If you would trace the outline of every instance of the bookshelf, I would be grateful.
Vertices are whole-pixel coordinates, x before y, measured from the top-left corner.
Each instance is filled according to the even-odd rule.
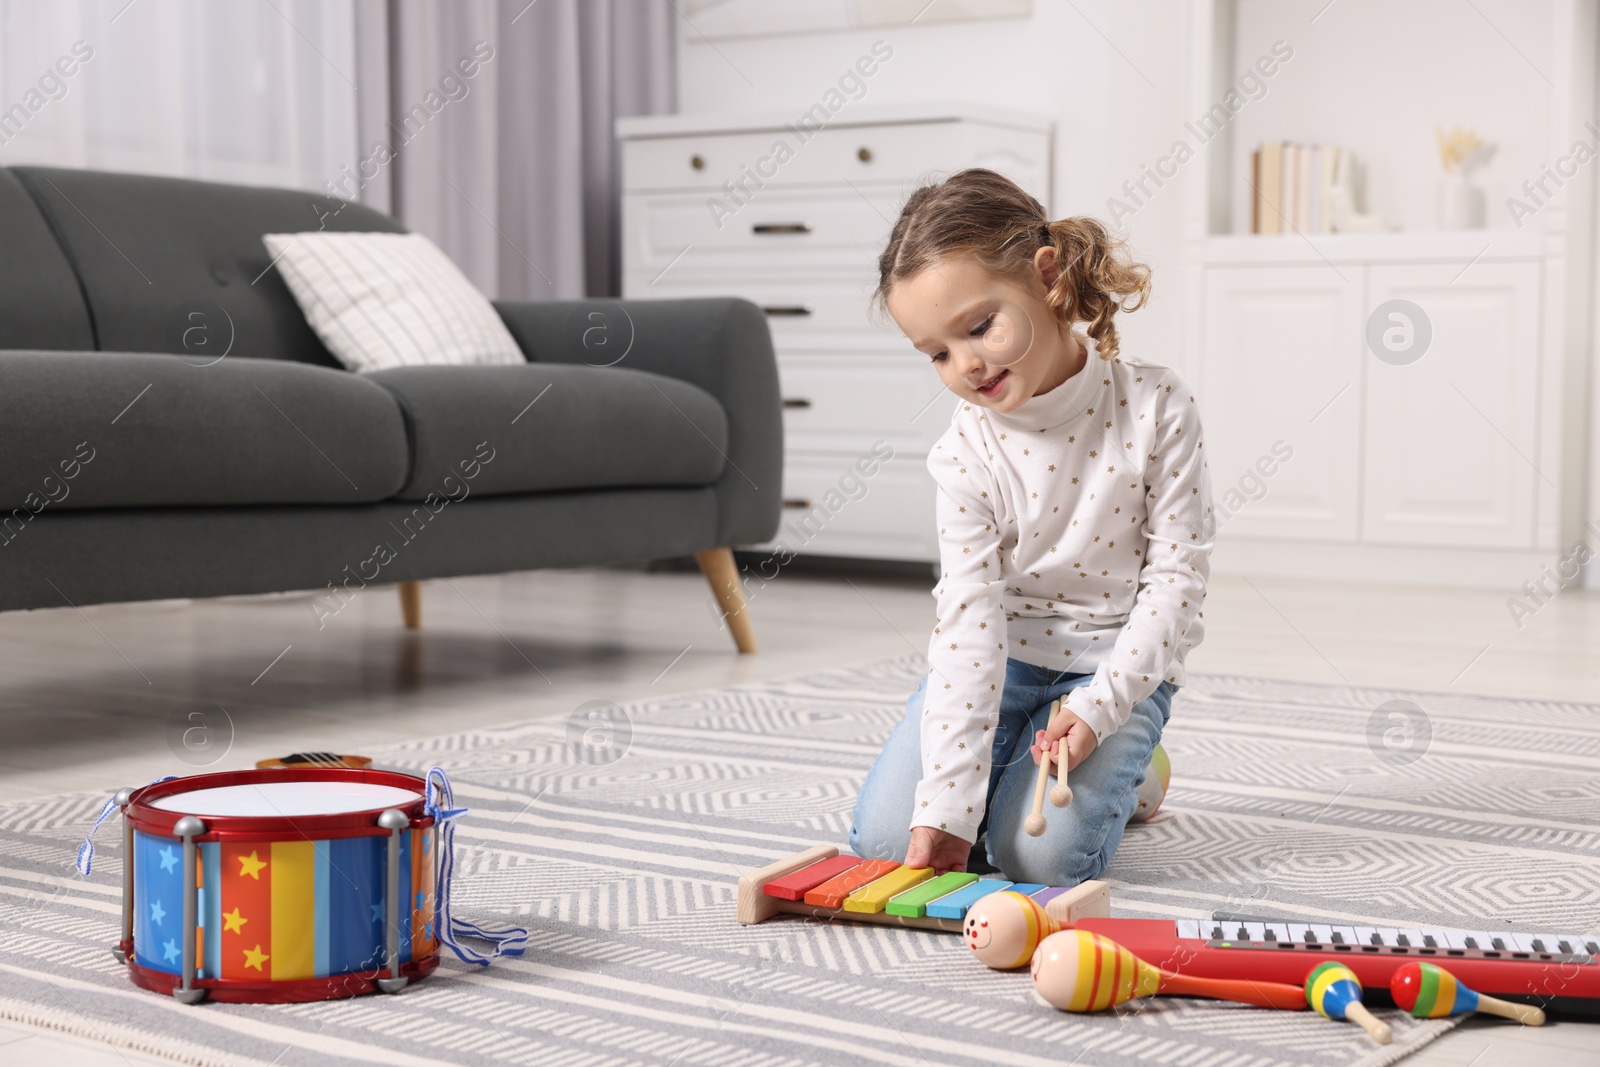
[[[1579,537],[1589,459],[1586,448],[1595,163],[1581,169],[1529,216],[1514,220],[1505,201],[1586,133],[1582,123],[1595,113],[1595,6],[1575,0],[1478,0],[1476,6],[1437,0],[1396,5],[1373,0],[1195,0],[1184,110],[1207,140],[1184,195],[1185,367],[1205,405],[1215,495],[1235,490],[1213,559],[1216,573],[1516,588],[1567,557]],[[1357,207],[1386,223],[1378,232],[1251,234],[1251,154],[1263,141],[1340,145],[1357,158]],[[1488,226],[1472,230],[1439,230],[1435,214],[1441,170],[1433,126],[1472,126],[1496,151],[1472,179],[1486,191]],[[1395,307],[1417,309],[1429,346],[1410,362],[1372,347]],[[1248,471],[1280,440],[1296,455],[1261,490]]]

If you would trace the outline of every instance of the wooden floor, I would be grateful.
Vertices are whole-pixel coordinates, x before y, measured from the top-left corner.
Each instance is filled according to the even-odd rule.
[[[762,652],[737,657],[726,632],[717,628],[709,589],[696,571],[630,569],[550,572],[426,583],[421,633],[405,632],[393,588],[369,588],[319,629],[304,595],[63,609],[0,615],[0,708],[7,739],[0,751],[0,795],[11,798],[139,784],[160,775],[249,766],[255,759],[305,749],[357,751],[388,742],[545,715],[567,715],[588,699],[617,701],[797,673],[925,650],[932,605],[929,577],[804,570],[797,565],[760,589],[750,603]],[[1205,642],[1190,658],[1192,670],[1329,682],[1600,702],[1600,593],[1566,593],[1517,625],[1503,594],[1384,587],[1217,579],[1207,600]],[[1504,1023],[1472,1023],[1404,1062],[1415,1067],[1526,1065],[1570,1067],[1600,1063],[1600,1025],[1554,1024],[1537,1031]],[[164,1063],[86,1042],[0,1024],[0,1062],[61,1066]],[[210,731],[212,763],[203,768],[180,761],[174,739],[197,724]]]

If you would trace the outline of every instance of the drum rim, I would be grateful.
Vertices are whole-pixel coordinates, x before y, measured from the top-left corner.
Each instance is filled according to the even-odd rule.
[[[149,784],[133,791],[123,812],[129,826],[141,832],[175,838],[174,826],[187,813],[154,808],[152,802],[180,794],[213,788],[266,783],[333,781],[388,786],[416,792],[415,801],[335,814],[288,816],[264,815],[236,816],[198,816],[206,825],[206,833],[197,836],[196,841],[211,841],[227,835],[352,836],[385,836],[390,832],[377,827],[377,817],[392,806],[409,816],[413,827],[430,826],[434,820],[423,817],[429,785],[422,777],[399,771],[321,767],[253,769],[208,773]]]

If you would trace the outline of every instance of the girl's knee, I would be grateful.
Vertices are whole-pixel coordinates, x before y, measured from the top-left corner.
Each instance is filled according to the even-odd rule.
[[[1006,877],[1016,882],[1041,884],[1049,886],[1071,886],[1096,877],[1104,871],[1108,860],[1094,844],[1079,835],[1073,835],[1064,841],[1048,833],[1037,839],[1023,834],[991,839],[990,851],[995,864]]]
[[[1067,887],[1102,875],[1120,841],[1127,814],[1095,797],[1079,797],[1065,810],[1046,804],[1044,812],[1048,827],[1040,837],[1027,836],[1021,817],[1001,819],[990,828],[990,851],[996,866],[1012,881]]]
[[[870,859],[900,860],[905,856],[909,846],[910,832],[908,827],[899,827],[882,819],[862,818],[858,816],[849,833],[849,852],[860,857]]]

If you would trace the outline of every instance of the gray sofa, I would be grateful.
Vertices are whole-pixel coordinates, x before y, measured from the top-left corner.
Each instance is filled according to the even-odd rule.
[[[268,231],[402,231],[394,220],[358,205],[303,192],[67,169],[0,168],[0,610],[317,589],[331,608],[340,589],[400,583],[407,624],[417,626],[420,579],[697,555],[741,650],[755,648],[729,547],[773,537],[780,515],[781,409],[772,344],[762,311],[744,299],[500,302],[495,305],[529,362],[509,367],[410,367],[358,376],[340,368],[306,323],[259,240]]]

